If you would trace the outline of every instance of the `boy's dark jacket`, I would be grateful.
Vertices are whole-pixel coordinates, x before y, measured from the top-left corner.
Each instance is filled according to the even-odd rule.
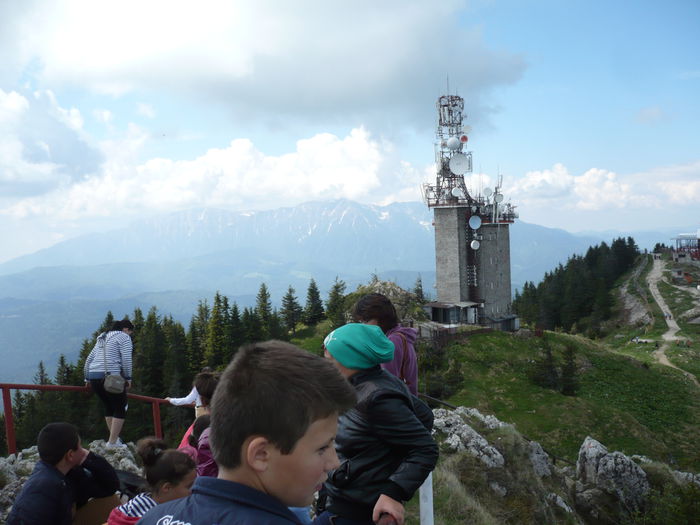
[[[65,476],[55,467],[41,460],[36,465],[33,471],[13,505],[12,511],[8,517],[7,525],[42,525],[47,524],[70,525],[72,521],[72,507],[75,503],[78,508],[94,497],[106,497],[115,493],[119,486],[119,480],[113,467],[102,457],[90,452],[81,466],[71,469]]]
[[[302,525],[297,517],[277,499],[252,488],[238,483],[210,477],[197,477],[190,496],[158,505],[146,513],[138,525],[153,525],[167,523],[190,525]]]
[[[433,423],[433,412],[421,401],[410,393],[402,381],[377,366],[351,376],[350,381],[355,387],[358,397],[358,404],[340,417],[336,441],[336,447],[341,463],[338,469],[331,472],[324,488],[327,494],[326,509],[347,518],[360,520],[370,518],[374,505],[381,493],[403,502],[410,499],[436,465],[438,454],[438,447],[430,433]]]

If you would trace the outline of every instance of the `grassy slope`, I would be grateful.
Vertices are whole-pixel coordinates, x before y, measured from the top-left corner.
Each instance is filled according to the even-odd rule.
[[[700,457],[695,442],[700,430],[700,402],[698,389],[677,371],[659,365],[643,366],[640,361],[613,353],[601,345],[580,337],[563,334],[547,334],[552,340],[555,358],[561,363],[564,344],[572,344],[577,349],[580,389],[577,397],[568,397],[554,391],[536,386],[526,376],[533,360],[539,357],[541,340],[537,338],[524,338],[505,333],[473,335],[466,343],[452,345],[448,350],[449,356],[459,359],[465,380],[462,389],[449,400],[453,404],[475,407],[504,421],[515,423],[518,430],[529,438],[540,442],[550,453],[574,462],[582,440],[589,434],[610,448],[629,454],[642,454],[666,462],[672,460],[681,467],[696,471],[700,470]]]

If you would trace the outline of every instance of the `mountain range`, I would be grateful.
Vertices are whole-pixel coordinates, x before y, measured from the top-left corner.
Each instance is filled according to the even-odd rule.
[[[431,295],[435,279],[435,263],[432,212],[421,203],[396,203],[386,206],[369,206],[346,200],[311,202],[294,207],[266,211],[236,212],[213,209],[192,210],[154,217],[114,231],[84,235],[0,264],[0,360],[3,364],[0,381],[29,381],[41,359],[51,372],[61,352],[70,360],[76,359],[82,340],[90,335],[110,309],[117,318],[132,312],[136,306],[146,310],[153,306],[187,324],[200,299],[210,299],[218,290],[242,307],[252,305],[261,283],[265,282],[276,305],[291,284],[303,305],[310,278],[314,277],[324,297],[335,277],[346,281],[349,292],[375,274],[409,289],[420,275],[427,295]],[[511,227],[511,267],[513,288],[520,287],[527,281],[539,282],[543,275],[575,253],[583,253],[590,246],[609,239],[573,235],[565,231],[516,221]]]

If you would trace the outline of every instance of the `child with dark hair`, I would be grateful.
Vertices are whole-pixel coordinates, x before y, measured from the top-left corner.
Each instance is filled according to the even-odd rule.
[[[321,506],[326,509],[318,518],[338,525],[371,525],[388,515],[399,525],[404,523],[404,502],[409,500],[434,468],[438,457],[438,447],[431,435],[433,414],[425,404],[410,393],[405,384],[378,365],[393,360],[394,344],[383,334],[381,327],[367,324],[351,323],[334,330],[324,340],[325,355],[351,383],[357,392],[357,405],[340,417],[336,448],[341,464],[329,476],[324,486],[325,500]]]
[[[178,523],[231,525],[236,524],[301,524],[300,520],[288,507],[307,507],[331,470],[339,465],[334,446],[339,414],[355,405],[355,393],[350,385],[330,362],[287,343],[275,340],[242,347],[224,372],[212,400],[210,435],[214,458],[219,466],[218,478],[197,477],[190,497],[157,506],[145,515],[141,524]]]
[[[195,377],[191,391],[187,396],[180,398],[165,397],[166,401],[175,406],[186,406],[194,404],[195,408],[195,418],[208,413],[208,407],[218,380],[218,375],[213,373],[211,367],[204,367],[199,374]]]
[[[168,449],[165,441],[152,437],[146,437],[137,442],[137,452],[144,464],[145,475],[151,491],[147,493],[141,493],[126,503],[112,510],[108,520],[108,525],[131,525],[137,523],[147,511],[159,504],[176,499],[185,497],[189,495],[196,476],[195,465],[191,457],[184,453],[173,449]]]
[[[353,317],[356,322],[379,326],[390,341],[394,344],[395,350],[393,360],[380,364],[384,369],[405,382],[413,395],[417,395],[418,376],[415,346],[417,338],[417,332],[413,328],[401,326],[395,307],[387,297],[379,293],[371,293],[360,298],[353,308]]]
[[[210,404],[221,374],[212,372],[207,367],[207,371],[200,372],[195,378],[193,386],[193,391],[197,393],[196,396],[198,405],[195,410],[196,418],[210,413]],[[189,437],[193,430],[194,422],[186,431],[178,447],[179,450],[189,445]],[[175,404],[173,398],[166,398],[171,404]]]
[[[8,517],[7,525],[44,525],[48,523],[59,525],[69,525],[73,518],[73,505],[79,508],[86,504],[90,498],[102,498],[113,495],[120,485],[115,471],[105,459],[83,448],[77,428],[69,423],[58,422],[49,424],[42,428],[37,439],[38,450],[40,459],[14,502],[11,513]]]

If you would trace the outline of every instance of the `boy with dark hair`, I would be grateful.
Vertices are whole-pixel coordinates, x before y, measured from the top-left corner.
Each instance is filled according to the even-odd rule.
[[[210,435],[212,452],[219,467],[218,478],[199,477],[196,481],[189,497],[158,506],[145,515],[140,524],[180,523],[193,525],[272,524],[300,524],[299,519],[287,508],[308,506],[331,470],[339,465],[334,446],[338,415],[355,405],[355,391],[330,362],[285,342],[270,341],[242,347],[222,375],[212,400]]]
[[[77,428],[69,423],[58,422],[48,424],[40,431],[37,441],[40,459],[15,501],[6,525],[43,525],[49,523],[59,525],[69,525],[73,518],[72,508],[74,504],[79,508],[91,498],[100,498],[112,495],[118,489],[119,481],[115,471],[105,459],[82,448]]]
[[[329,476],[324,488],[326,501],[322,502],[325,510],[318,520],[337,525],[372,525],[388,514],[399,525],[404,523],[404,502],[409,500],[435,466],[438,456],[438,447],[431,435],[433,414],[425,404],[410,393],[403,382],[379,366],[393,359],[394,345],[376,325],[354,323],[340,327],[329,334],[324,341],[325,354],[354,387],[358,398],[356,406],[340,417],[336,448],[341,464]]]

